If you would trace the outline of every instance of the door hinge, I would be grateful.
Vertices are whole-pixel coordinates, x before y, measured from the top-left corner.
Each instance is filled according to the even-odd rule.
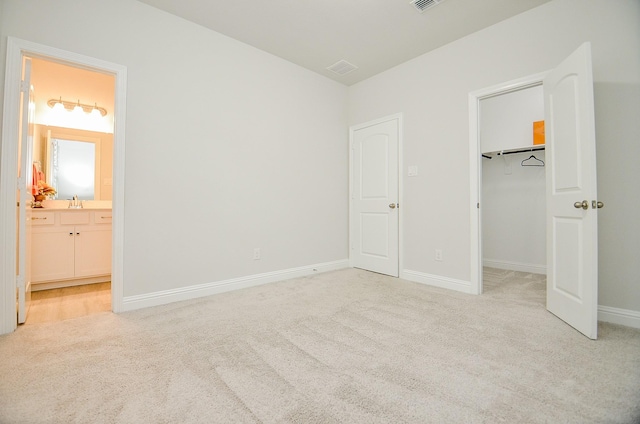
[[[480,205],[478,202],[477,204],[477,209],[481,208],[480,207]]]

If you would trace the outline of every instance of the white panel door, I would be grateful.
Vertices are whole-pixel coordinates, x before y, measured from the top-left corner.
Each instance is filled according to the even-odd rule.
[[[33,95],[30,84],[31,68],[31,60],[23,56],[23,75],[21,83],[21,105],[19,135],[18,190],[17,194],[18,218],[17,226],[18,232],[17,271],[16,282],[18,294],[18,323],[25,323],[30,304],[31,294],[31,277],[28,257],[30,244],[30,221],[27,221],[26,210],[32,199],[31,191],[32,181],[33,118],[34,106]]]
[[[362,126],[352,130],[351,143],[351,166],[352,172],[350,232],[351,236],[351,258],[352,266],[397,277],[399,273],[399,242],[398,179],[399,119],[395,118],[370,125]]]
[[[590,43],[585,43],[544,78],[547,178],[547,309],[591,339],[597,339],[597,298],[598,282],[596,160],[592,70]]]

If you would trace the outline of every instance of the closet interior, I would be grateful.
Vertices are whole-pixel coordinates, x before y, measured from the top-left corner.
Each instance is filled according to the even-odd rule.
[[[544,134],[544,101],[542,85],[536,85],[481,99],[479,109],[480,145],[482,156],[481,198],[482,210],[481,228],[483,265],[487,267],[541,274],[546,274],[546,192]]]

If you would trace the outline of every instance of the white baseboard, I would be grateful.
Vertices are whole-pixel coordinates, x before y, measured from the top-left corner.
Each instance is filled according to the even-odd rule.
[[[640,312],[638,311],[629,310],[600,305],[598,307],[598,321],[600,321],[612,323],[640,329]]]
[[[35,282],[31,284],[31,290],[34,291],[48,290],[53,289],[98,283],[111,282],[111,275],[103,275],[103,276],[83,278],[68,280],[62,280],[45,282],[35,283]]]
[[[400,277],[406,280],[423,284],[457,291],[471,294],[473,292],[470,281],[459,280],[447,277],[440,276],[409,270],[402,270]]]
[[[248,276],[202,284],[161,291],[141,295],[129,296],[123,298],[122,312],[128,311],[198,298],[221,293],[294,278],[297,278],[313,274],[341,269],[349,267],[349,261],[347,259],[330,262]]]
[[[546,266],[542,265],[528,264],[515,262],[505,261],[501,261],[489,259],[483,259],[483,266],[500,269],[531,273],[540,274],[546,274]]]

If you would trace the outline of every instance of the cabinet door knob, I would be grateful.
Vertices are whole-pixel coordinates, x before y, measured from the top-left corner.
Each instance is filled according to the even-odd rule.
[[[73,232],[70,232],[69,235],[72,236],[73,236]]]

